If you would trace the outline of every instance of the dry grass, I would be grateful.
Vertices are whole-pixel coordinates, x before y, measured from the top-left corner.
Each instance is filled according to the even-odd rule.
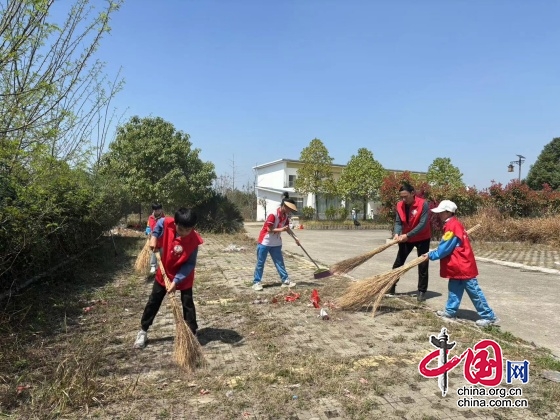
[[[483,241],[496,242],[528,242],[534,244],[543,244],[558,247],[560,246],[560,235],[556,234],[560,231],[560,215],[536,218],[525,218],[517,219],[505,217],[496,210],[492,209],[484,209],[474,216],[465,217],[461,217],[462,222],[466,225],[481,224],[482,228],[477,232],[476,239]]]
[[[84,414],[93,407],[129,398],[135,390],[135,381],[125,383],[107,371],[107,349],[115,344],[118,329],[122,327],[122,307],[108,304],[108,296],[94,292],[103,289],[108,281],[113,282],[116,271],[126,273],[131,261],[122,257],[115,258],[112,244],[108,241],[99,253],[90,253],[81,260],[79,270],[58,272],[56,278],[50,278],[8,301],[3,301],[0,313],[0,416],[5,415],[23,419],[55,419],[66,413],[81,410]],[[115,237],[117,248],[131,251],[138,248],[138,239]],[[119,286],[119,304],[126,305],[136,297],[133,290],[127,286]]]

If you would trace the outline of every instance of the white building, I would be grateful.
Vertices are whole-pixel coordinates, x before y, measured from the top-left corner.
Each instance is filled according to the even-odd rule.
[[[303,165],[301,161],[288,159],[281,159],[252,167],[256,174],[257,221],[264,221],[267,215],[278,208],[282,199],[282,195],[286,190],[295,201],[299,211],[304,207],[311,207],[315,208],[315,195],[311,194],[303,195],[295,192],[294,183],[297,176],[297,170]],[[324,197],[319,197],[318,203],[320,219],[325,219],[325,211],[330,207],[338,208],[347,206],[342,199],[328,199]],[[345,165],[332,164],[333,179],[337,182]],[[376,202],[369,202],[367,206],[368,217],[372,217],[376,213],[380,204]],[[363,217],[361,207],[355,207],[360,211],[359,218]],[[419,172],[411,172],[417,174],[426,174]],[[404,172],[400,171],[387,170],[395,172]]]

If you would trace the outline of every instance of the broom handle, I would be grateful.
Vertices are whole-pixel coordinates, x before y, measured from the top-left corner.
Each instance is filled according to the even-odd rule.
[[[404,270],[405,272],[409,269],[422,263],[426,258],[423,255],[418,257],[406,264],[398,268],[394,269],[395,270]],[[477,224],[470,229],[465,232],[468,234],[470,234],[474,232],[479,229],[482,225],[481,224]],[[426,255],[430,254],[428,253],[435,250],[429,250],[425,255]]]
[[[304,252],[315,265],[318,268],[316,269],[321,269],[318,265],[313,259],[307,252],[301,244],[299,244],[299,245]],[[288,234],[296,240],[300,241],[299,240],[291,230],[292,229],[288,230],[287,229]]]
[[[480,223],[467,230],[467,234],[470,234],[474,232],[482,227],[482,226]]]
[[[469,235],[473,233],[477,230],[481,228],[482,226],[481,224],[477,224],[465,232]],[[398,241],[396,240],[394,240],[384,245],[388,247],[387,248],[393,245],[398,243]]]
[[[477,224],[465,232],[470,235],[482,227],[482,225],[481,224]],[[386,244],[387,248],[393,245],[398,243],[398,240],[392,240],[392,241]]]
[[[171,283],[166,274],[165,271],[163,264],[161,260],[161,257],[159,252],[154,252],[154,253],[156,256],[159,268],[160,268],[166,287],[168,287],[170,284]]]

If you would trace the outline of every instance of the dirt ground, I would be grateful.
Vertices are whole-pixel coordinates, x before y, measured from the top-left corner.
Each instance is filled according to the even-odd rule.
[[[291,290],[282,288],[270,260],[265,268],[264,292],[255,292],[251,288],[255,259],[255,242],[243,235],[205,235],[205,244],[200,248],[194,294],[197,307],[200,340],[207,364],[189,376],[175,366],[172,356],[175,327],[169,305],[164,304],[149,333],[149,344],[144,350],[131,349],[153,281],[132,272],[133,260],[146,239],[127,235],[116,238],[118,257],[103,256],[86,261],[80,279],[66,279],[58,297],[45,300],[45,292],[61,285],[55,281],[36,289],[36,303],[27,308],[15,298],[0,321],[2,340],[11,334],[20,341],[11,344],[0,360],[0,412],[8,418],[214,419],[481,419],[485,418],[518,419],[558,418],[560,411],[560,384],[545,378],[547,371],[560,369],[560,363],[548,353],[495,328],[481,330],[469,322],[443,322],[411,296],[385,300],[375,317],[367,310],[346,313],[336,307],[336,298],[342,294],[351,280],[341,277],[313,280],[314,264],[297,256],[285,255],[286,267],[297,286]],[[530,381],[526,384],[516,381],[502,388],[519,387],[528,408],[458,408],[458,388],[471,385],[463,378],[462,363],[449,374],[448,396],[442,397],[436,378],[425,378],[418,373],[418,362],[434,349],[429,336],[438,334],[443,327],[447,327],[452,341],[458,342],[450,356],[458,355],[485,337],[499,342],[507,360],[531,360]],[[317,290],[330,319],[323,319],[309,301],[313,289]],[[291,292],[298,294],[294,301],[285,300]]]

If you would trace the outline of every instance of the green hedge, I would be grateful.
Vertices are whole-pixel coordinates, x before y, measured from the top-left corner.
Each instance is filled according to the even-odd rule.
[[[0,293],[10,288],[17,288],[19,282],[47,271],[51,267],[80,252],[91,245],[118,221],[127,203],[127,196],[113,180],[79,169],[74,169],[64,162],[50,158],[40,157],[10,172],[0,173],[2,181],[0,188]]]

